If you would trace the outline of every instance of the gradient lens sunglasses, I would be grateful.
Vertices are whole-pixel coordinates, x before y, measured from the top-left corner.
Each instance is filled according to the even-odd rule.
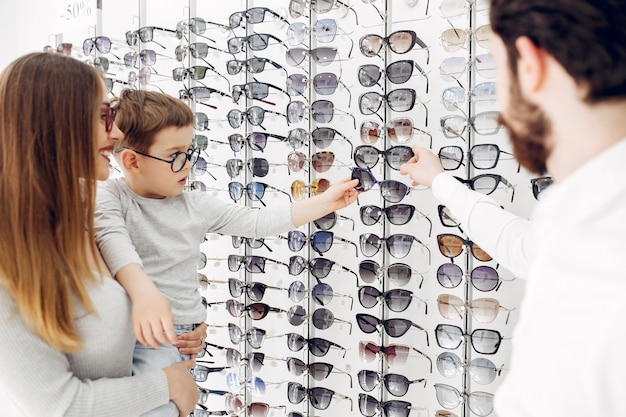
[[[385,303],[390,310],[396,312],[402,312],[408,309],[414,297],[417,303],[423,304],[425,308],[425,314],[427,314],[427,305],[426,301],[414,295],[412,291],[401,289],[394,289],[383,292],[372,286],[360,286],[358,289],[358,298],[361,305],[365,308],[370,309],[376,306],[380,300],[384,300]]]
[[[322,193],[327,190],[330,186],[330,182],[326,179],[322,178],[318,178],[313,181],[309,186],[302,180],[297,180],[293,181],[290,188],[291,192],[291,196],[297,201],[302,200],[308,192],[313,195],[317,195]]]
[[[129,46],[136,46],[139,40],[144,43],[153,42],[165,49],[166,47],[154,40],[154,31],[160,31],[168,33],[172,33],[176,34],[176,30],[153,26],[147,26],[139,28],[137,31],[126,31],[126,41]]]
[[[269,91],[270,87],[280,92],[285,94],[289,97],[288,93],[281,88],[272,84],[261,82],[250,82],[245,84],[239,85],[234,85],[232,88],[232,92],[233,102],[238,102],[242,94],[245,94],[246,97],[251,100],[254,99],[259,100],[265,102],[269,104],[275,104],[262,100],[269,96]]]
[[[231,14],[228,20],[228,26],[231,30],[240,27],[243,21],[249,24],[255,24],[264,22],[267,14],[271,15],[274,21],[280,20],[284,22],[289,23],[287,20],[278,13],[266,7],[253,7],[246,10],[237,12]]]
[[[452,214],[449,209],[445,206],[440,204],[438,207],[438,215],[442,226],[447,227],[458,227],[461,232],[460,223]]]
[[[278,358],[267,356],[261,352],[251,352],[245,355],[232,348],[226,348],[226,362],[229,367],[234,368],[239,368],[240,366],[244,366],[252,371],[257,372],[261,370],[264,364],[264,359],[277,360],[281,360]]]
[[[260,320],[266,318],[269,312],[284,313],[288,311],[278,308],[272,307],[265,303],[257,302],[247,305],[236,300],[230,299],[224,302],[221,301],[207,304],[209,307],[215,305],[223,303],[226,305],[226,309],[232,317],[242,317],[244,313],[247,313],[248,317],[254,320]]]
[[[371,190],[376,184],[379,184],[381,196],[385,201],[392,203],[398,203],[410,192],[411,188],[400,181],[394,180],[388,180],[378,181],[369,170],[357,167],[352,168],[351,179],[357,179],[360,183],[354,188],[358,191],[363,192]]]
[[[488,106],[495,104],[496,100],[496,87],[495,82],[483,82],[471,88],[468,93],[464,88],[458,86],[446,88],[442,93],[441,98],[442,103],[445,109],[449,111],[455,111],[464,108],[466,101],[466,96],[473,103]]]
[[[288,320],[291,325],[296,326],[302,325],[304,323],[310,318],[314,327],[320,330],[325,330],[330,328],[335,323],[342,323],[348,325],[349,329],[349,334],[351,334],[352,322],[335,318],[335,317],[332,311],[326,308],[318,308],[309,316],[303,306],[299,305],[294,305],[287,311]]]
[[[351,398],[347,396],[337,393],[329,388],[319,387],[307,388],[299,383],[293,382],[289,382],[287,396],[290,403],[295,404],[300,404],[308,397],[312,407],[319,410],[324,410],[328,408],[333,397],[337,397],[341,399],[345,399],[350,401],[351,412],[353,406]]]
[[[323,357],[329,352],[330,348],[339,349],[342,353],[342,357],[345,357],[346,349],[339,345],[326,339],[316,337],[307,339],[303,336],[296,333],[289,333],[287,336],[287,347],[293,352],[297,352],[303,349],[305,346],[308,347],[309,353],[317,357]]]
[[[353,115],[343,110],[337,109],[335,108],[334,103],[329,100],[315,100],[309,107],[300,101],[293,101],[288,104],[286,110],[288,123],[298,123],[303,121],[308,110],[316,123],[328,123],[333,120],[335,113],[343,115],[350,116],[353,120],[354,127],[356,130],[356,122]]]
[[[335,296],[350,298],[350,309],[352,309],[353,304],[353,300],[352,296],[343,294],[335,293],[331,286],[325,283],[317,283],[309,292],[303,282],[295,280],[291,283],[288,289],[288,298],[292,301],[298,303],[310,295],[315,303],[323,306],[329,304]],[[294,309],[295,311],[300,309]]]
[[[288,266],[288,265],[282,262],[261,256],[253,255],[228,255],[228,267],[231,272],[238,272],[243,264],[246,271],[252,273],[265,273],[265,266],[267,262]]]
[[[498,350],[503,339],[499,331],[488,329],[476,329],[470,334],[466,334],[459,326],[444,324],[438,324],[435,329],[435,334],[438,345],[442,348],[453,350],[459,347],[466,337],[469,337],[473,348],[477,353],[484,354],[495,354]]]
[[[232,236],[232,243],[234,248],[239,249],[244,243],[250,248],[255,249],[259,249],[264,246],[269,252],[274,252],[265,242],[265,238],[251,238],[240,236]]]
[[[422,410],[426,411],[426,409],[412,406],[412,404],[406,401],[396,400],[380,401],[374,397],[368,394],[360,393],[359,396],[359,410],[362,415],[368,417],[372,417],[378,414],[382,411],[385,417],[408,417],[411,410]]]
[[[289,249],[294,252],[300,251],[308,241],[310,244],[312,249],[321,256],[330,250],[335,240],[354,246],[356,256],[358,257],[357,247],[355,243],[343,238],[334,235],[334,233],[330,231],[319,231],[315,232],[308,237],[302,231],[296,230],[288,231],[287,240]]]
[[[282,69],[285,73],[285,77],[287,74],[285,68],[276,62],[264,57],[254,57],[244,60],[237,60],[235,59],[226,61],[226,65],[227,71],[229,75],[234,75],[238,74],[245,68],[246,71],[251,74],[257,74],[263,72],[265,69],[266,64],[270,64],[276,69]]]
[[[370,363],[382,356],[390,365],[402,365],[406,363],[411,352],[413,351],[426,358],[430,364],[430,373],[432,373],[432,360],[425,354],[418,349],[412,346],[397,344],[392,344],[385,346],[375,344],[377,343],[366,341],[359,341],[359,355],[361,360],[366,363]]]
[[[227,117],[229,124],[232,128],[239,128],[243,123],[245,119],[253,126],[260,126],[263,128],[262,124],[264,121],[266,113],[270,114],[279,115],[288,118],[285,114],[278,112],[263,109],[262,107],[257,106],[253,106],[244,111],[237,109],[232,109],[227,113]]]
[[[426,79],[426,94],[429,90],[429,80],[426,72],[413,60],[401,60],[393,62],[387,66],[384,70],[376,65],[372,64],[361,65],[358,70],[357,77],[360,84],[365,87],[372,87],[375,85],[382,86],[379,82],[382,76],[385,75],[388,81],[394,84],[404,84],[412,77],[414,68]]]
[[[229,27],[220,23],[213,22],[207,21],[202,18],[198,17],[192,17],[187,21],[181,21],[177,22],[176,29],[176,36],[178,39],[182,39],[186,37],[190,32],[196,35],[215,43],[215,40],[211,39],[204,35],[206,32],[207,24],[218,27],[226,31],[230,29]]]
[[[426,64],[428,65],[430,57],[430,52],[428,46],[417,36],[416,32],[409,30],[399,30],[386,37],[376,34],[369,34],[362,37],[359,42],[361,53],[367,57],[372,57],[377,55],[386,44],[392,52],[399,54],[403,54],[407,53],[417,45],[421,49],[427,51],[427,57]]]
[[[442,255],[446,256],[452,260],[460,255],[465,247],[469,247],[472,255],[479,261],[487,262],[492,260],[492,257],[483,250],[476,244],[470,240],[465,239],[457,235],[451,234],[441,234],[437,236],[437,241],[439,249]]]
[[[370,260],[364,260],[359,265],[359,275],[362,280],[367,283],[372,283],[377,280],[380,281],[385,277],[392,285],[405,286],[410,282],[413,273],[419,275],[421,279],[418,288],[421,288],[424,279],[423,275],[406,264],[402,263],[395,263],[382,267],[375,261]]]
[[[244,410],[249,417],[267,417],[270,409],[282,409],[286,407],[285,405],[271,406],[266,403],[258,402],[252,402],[246,405],[245,401],[238,396],[231,393],[227,393],[225,399],[225,406],[229,414],[234,413],[240,415]],[[193,417],[198,417],[194,415]]]
[[[480,54],[470,61],[463,57],[450,57],[443,60],[439,68],[442,79],[448,82],[458,82],[460,77],[464,74],[469,67],[472,65],[477,73],[484,78],[489,79],[494,79],[496,75],[496,69],[495,62],[489,54]]]
[[[249,149],[263,152],[267,144],[269,138],[275,138],[282,142],[287,141],[287,137],[275,134],[260,132],[253,132],[244,137],[243,135],[236,133],[228,136],[228,142],[233,152],[238,152],[242,150],[245,144],[247,144]]]
[[[98,36],[96,37],[86,38],[83,43],[83,51],[84,55],[90,55],[93,50],[95,49],[99,52],[104,54],[111,53],[111,48],[112,44],[111,39],[105,36]],[[120,58],[115,55],[116,54],[112,54],[118,59]]]
[[[364,225],[369,226],[375,225],[383,219],[383,215],[392,225],[406,225],[413,217],[417,212],[418,218],[425,218],[429,224],[429,238],[432,230],[432,222],[425,214],[418,210],[413,205],[400,203],[388,206],[383,208],[375,205],[369,205],[361,206],[359,213],[361,221]]]
[[[346,272],[353,274],[357,280],[357,274],[348,268],[326,258],[319,257],[308,260],[305,258],[295,255],[297,256],[291,256],[289,260],[289,275],[296,276],[300,274],[305,270],[308,269],[313,276],[317,279],[323,279],[328,276],[335,266]]]
[[[288,196],[290,203],[292,200],[288,193],[277,188],[261,182],[251,182],[244,186],[241,182],[231,182],[228,186],[230,198],[236,202],[242,198],[244,190],[245,190],[249,199],[253,201],[259,201],[263,206],[267,206],[262,200],[265,194],[266,189],[270,189],[284,194]]]
[[[240,344],[243,340],[247,340],[251,347],[257,349],[261,348],[262,345],[266,336],[266,330],[254,327],[251,327],[244,332],[240,327],[233,323],[229,323],[227,327],[228,327],[229,337],[233,344]]]
[[[254,157],[249,159],[248,159],[245,165],[253,177],[263,177],[267,176],[271,167],[284,166],[285,164],[270,163],[266,158]],[[230,159],[226,161],[226,170],[230,178],[234,178],[238,176],[244,166],[243,160],[238,159]]]
[[[380,250],[384,241],[390,255],[395,258],[405,258],[409,253],[415,240],[428,254],[429,266],[431,262],[431,254],[429,248],[421,241],[413,235],[403,234],[394,234],[384,238],[372,233],[364,233],[359,236],[360,249],[364,256],[371,257],[377,254]]]
[[[376,166],[381,157],[389,167],[397,171],[401,166],[409,161],[414,155],[411,147],[404,145],[393,146],[382,151],[370,145],[359,145],[354,149],[353,160],[357,166],[364,169],[371,169]]]
[[[515,193],[515,187],[511,184],[502,176],[498,174],[482,174],[466,180],[456,176],[454,178],[465,184],[471,189],[486,195],[489,195],[495,191],[501,183],[502,184],[512,191],[511,196],[511,202],[513,202]]]
[[[338,49],[334,47],[318,47],[313,49],[301,48],[300,47],[288,49],[285,53],[285,58],[288,65],[293,66],[297,66],[303,63],[309,55],[317,65],[324,66],[330,65],[335,59],[338,53]]]
[[[261,282],[254,282],[246,283],[238,279],[234,278],[229,278],[228,281],[229,291],[232,297],[240,297],[244,292],[251,301],[261,301],[263,298],[267,289],[282,290],[288,290],[285,288],[271,286]]]
[[[477,298],[466,304],[460,297],[450,294],[440,294],[437,298],[437,303],[440,314],[447,319],[451,319],[464,318],[465,314],[469,311],[474,319],[481,323],[489,323],[495,320],[500,310],[506,311],[507,315],[505,324],[508,324],[510,313],[513,309],[508,309],[500,305],[499,301],[493,298]]]
[[[380,332],[379,327],[382,327],[387,335],[394,338],[402,337],[404,335],[413,327],[417,328],[425,333],[427,344],[429,347],[429,341],[428,332],[421,326],[407,319],[401,318],[395,318],[383,320],[372,315],[360,313],[356,315],[356,320],[359,327],[364,333],[370,334],[376,332]]]
[[[430,143],[429,147],[432,148],[432,135],[424,130],[414,127],[413,122],[410,118],[397,118],[390,121],[385,125],[381,126],[378,121],[368,120],[362,122],[360,128],[360,137],[362,142],[366,144],[373,144],[385,133],[388,138],[393,142],[403,144],[409,142],[414,136],[414,131],[418,132],[418,137],[427,137]]]
[[[452,409],[457,407],[466,400],[470,409],[476,416],[483,417],[490,415],[494,410],[493,401],[494,395],[486,392],[476,391],[469,394],[465,393],[461,394],[457,389],[449,385],[443,384],[435,384],[436,397],[440,405],[447,409]]]
[[[191,368],[190,372],[195,382],[206,382],[210,373],[221,372],[228,368],[226,367],[209,367],[202,365],[197,364]]]
[[[553,178],[548,176],[549,177],[541,177],[529,179],[532,187],[533,195],[537,200],[540,194],[548,187],[554,183]]]
[[[425,108],[425,126],[428,126],[428,107],[419,99],[415,90],[410,88],[401,88],[391,91],[385,95],[375,92],[366,92],[359,97],[359,109],[362,114],[367,115],[375,114],[379,116],[377,112],[381,107],[384,101],[392,111],[401,112],[407,112],[412,110],[417,100]]]
[[[367,392],[372,392],[382,381],[388,393],[394,396],[399,397],[406,395],[411,384],[418,383],[424,383],[424,389],[427,381],[424,377],[416,380],[410,380],[404,375],[394,373],[390,373],[383,375],[380,372],[368,370],[362,370],[358,372],[357,377],[361,389]]]
[[[286,90],[288,95],[293,96],[304,96],[305,91],[311,83],[315,92],[319,95],[330,95],[334,94],[340,84],[349,93],[349,107],[351,102],[351,93],[347,86],[336,74],[329,72],[323,72],[317,74],[313,77],[312,81],[308,80],[306,75],[302,74],[293,74],[288,77],[286,81]]]
[[[463,374],[466,367],[472,380],[477,383],[483,385],[489,384],[494,381],[496,377],[500,375],[504,367],[497,368],[491,360],[484,358],[475,358],[469,363],[463,363],[459,357],[454,352],[443,352],[438,357],[436,361],[437,368],[443,377],[451,378],[459,376]]]
[[[344,374],[348,376],[350,380],[350,388],[352,388],[352,377],[349,372],[336,368],[333,364],[322,362],[307,363],[298,358],[288,357],[286,361],[287,368],[290,373],[295,376],[301,376],[306,373],[312,377],[315,381],[321,381],[329,377],[332,372]]]
[[[467,155],[470,162],[474,168],[483,170],[495,168],[500,159],[513,159],[514,157],[511,153],[501,150],[497,144],[478,144],[471,147]],[[465,154],[462,148],[458,146],[445,146],[439,149],[438,155],[444,170],[455,170],[464,165]],[[500,155],[506,155],[503,157]],[[519,164],[518,171],[519,173]]]
[[[250,35],[234,37],[227,40],[227,49],[229,53],[236,54],[244,51],[246,46],[253,51],[258,51],[267,49],[271,40],[275,40],[284,46],[284,42],[282,40],[271,34],[266,33],[264,34],[254,33]]]
[[[449,115],[441,117],[440,124],[444,137],[449,138],[462,138],[462,136],[469,127],[477,134],[482,135],[494,135],[498,133],[501,127],[498,119],[501,113],[497,111],[487,111],[485,112],[479,113],[469,118],[465,116],[457,115]]]
[[[347,4],[337,0],[290,0],[288,9],[291,17],[296,19],[304,15],[309,8],[317,14],[323,14],[331,11],[334,7],[336,5],[347,10],[350,10],[355,13],[356,23],[358,27],[358,17],[355,10]]]
[[[328,171],[332,168],[335,161],[335,154],[330,151],[322,151],[312,154],[309,159],[304,153],[297,151],[292,151],[287,156],[287,164],[290,173],[293,172],[298,172],[303,170],[307,171],[305,166],[309,162],[314,171],[318,173],[323,173]],[[349,165],[339,162],[343,166],[347,167]]]
[[[474,268],[470,273],[468,277],[473,287],[478,290],[484,292],[495,290],[497,291],[503,281],[496,270],[489,266],[483,265]],[[439,266],[436,273],[438,282],[445,288],[455,288],[462,282],[464,277],[466,276],[458,265],[451,263],[446,263]]]
[[[343,220],[352,222],[352,230],[354,230],[354,219],[346,216],[340,215],[335,212],[331,212],[313,221],[314,225],[321,230],[329,230],[333,228],[337,224],[338,220]]]
[[[440,36],[441,44],[445,52],[455,52],[466,48],[466,45],[469,39],[473,36],[478,46],[485,48],[489,48],[489,42],[493,34],[490,25],[486,24],[478,27],[474,30],[468,29],[468,30],[452,27],[443,31]]]

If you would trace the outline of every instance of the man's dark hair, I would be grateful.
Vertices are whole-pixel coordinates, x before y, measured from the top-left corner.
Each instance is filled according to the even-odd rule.
[[[590,103],[611,99],[626,99],[626,2],[622,0],[491,0],[490,18],[493,31],[502,38],[506,48],[512,73],[517,76],[517,61],[519,57],[514,41],[521,36],[527,36],[538,46],[544,49],[558,61],[576,82],[580,86],[588,90],[585,100]]]

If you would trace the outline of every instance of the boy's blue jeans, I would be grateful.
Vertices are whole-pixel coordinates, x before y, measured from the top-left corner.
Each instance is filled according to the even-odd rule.
[[[139,374],[168,367],[178,362],[189,359],[189,355],[181,355],[176,347],[172,345],[162,345],[159,349],[155,349],[150,346],[145,346],[137,342],[133,354],[133,374]],[[144,414],[143,417],[178,417],[179,413],[178,409],[174,403],[170,401],[169,403],[154,409],[149,412]],[[175,332],[178,335],[192,331],[196,326],[194,323],[187,325],[174,325]]]

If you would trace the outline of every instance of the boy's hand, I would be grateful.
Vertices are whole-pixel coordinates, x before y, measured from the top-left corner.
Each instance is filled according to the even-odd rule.
[[[154,290],[150,289],[140,297],[135,298],[133,302],[132,315],[133,327],[137,340],[144,345],[149,345],[155,348],[159,348],[161,344],[172,344],[176,345],[178,339],[173,326],[173,316],[170,304],[160,292],[155,288]]]

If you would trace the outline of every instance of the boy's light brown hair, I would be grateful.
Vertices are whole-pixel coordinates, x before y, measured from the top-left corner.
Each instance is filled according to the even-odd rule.
[[[192,111],[184,102],[169,95],[157,92],[127,89],[122,92],[116,107],[118,111],[116,119],[116,124],[124,134],[124,139],[117,144],[118,148],[128,148],[146,153],[154,142],[154,137],[163,129],[169,127],[186,127],[194,124],[194,115]]]

